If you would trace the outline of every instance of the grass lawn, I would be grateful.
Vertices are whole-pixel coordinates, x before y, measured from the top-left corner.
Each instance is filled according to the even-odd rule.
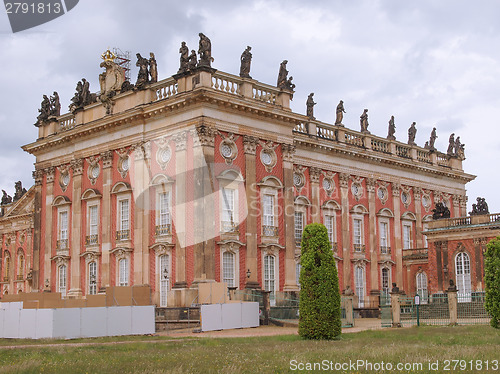
[[[43,341],[57,346],[35,347],[28,346],[40,341],[8,340],[0,338],[0,373],[218,373],[267,373],[308,372],[313,370],[299,370],[301,364],[316,363],[328,366],[327,372],[342,373],[500,373],[500,358],[500,331],[487,326],[461,326],[457,327],[417,327],[401,329],[389,329],[346,334],[338,341],[306,341],[295,335],[243,338],[199,338],[173,339],[166,337],[131,337],[61,341]],[[361,367],[348,366],[350,359],[355,365],[358,359],[373,365],[370,371]],[[119,342],[130,339],[130,343],[103,345],[98,344],[74,346],[73,343],[97,343],[113,341]],[[421,363],[423,368],[406,366],[408,370],[397,370],[397,363]],[[6,349],[1,346],[27,344],[27,348]],[[387,370],[388,363],[393,364],[393,371]],[[335,369],[335,363],[344,365],[344,370],[339,366]],[[446,360],[450,360],[447,371]],[[435,365],[429,369],[429,362]],[[459,369],[465,365],[466,370]]]

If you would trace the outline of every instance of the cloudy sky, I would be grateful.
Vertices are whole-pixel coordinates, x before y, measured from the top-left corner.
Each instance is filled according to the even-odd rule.
[[[115,47],[147,56],[151,50],[156,54],[160,79],[170,76],[178,70],[180,41],[186,41],[190,49],[197,49],[199,31],[205,33],[212,41],[213,68],[238,75],[240,55],[247,45],[253,46],[252,78],[275,85],[280,62],[284,59],[297,87],[292,106],[293,111],[304,113],[307,94],[315,91],[315,117],[322,121],[334,123],[335,107],[340,99],[344,100],[346,112],[344,122],[349,128],[359,129],[359,117],[365,107],[369,109],[370,132],[386,137],[389,117],[395,115],[398,139],[406,142],[408,126],[417,121],[417,143],[422,146],[428,139],[433,126],[437,127],[437,149],[446,152],[449,134],[453,132],[466,144],[465,172],[477,175],[477,179],[467,185],[470,206],[477,196],[485,197],[492,212],[500,212],[500,21],[500,2],[492,0],[473,3],[461,0],[377,1],[278,0],[254,1],[219,0],[215,1],[117,0],[80,0],[79,4],[67,14],[41,26],[13,34],[5,12],[0,11],[0,187],[13,195],[15,181],[20,179],[27,188],[32,185],[33,157],[19,148],[37,139],[37,130],[33,125],[43,95],[58,90],[65,113],[77,83],[83,76],[90,81],[92,90],[97,92],[100,56],[106,49]],[[134,83],[137,72],[134,59],[132,77]]]

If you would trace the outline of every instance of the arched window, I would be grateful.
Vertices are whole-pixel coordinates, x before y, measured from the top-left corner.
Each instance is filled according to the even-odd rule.
[[[355,269],[355,282],[356,294],[358,298],[358,307],[360,308],[364,307],[365,284],[365,269],[361,266],[356,266]]]
[[[124,258],[119,260],[118,266],[119,270],[119,278],[118,280],[119,286],[128,286],[129,284],[129,263],[127,258]]]
[[[62,297],[66,297],[67,285],[67,269],[66,265],[62,265],[58,267],[57,275],[58,273],[58,292],[60,292]]]
[[[416,276],[416,289],[417,293],[420,297],[420,303],[425,305],[428,301],[428,291],[427,286],[428,282],[427,280],[427,276],[425,272],[418,272]]]
[[[22,252],[21,251],[18,255],[18,271],[17,276],[18,280],[20,280],[24,279],[24,256]]]
[[[234,287],[235,285],[235,255],[231,252],[227,251],[223,253],[223,262],[222,267],[223,273],[223,277],[222,281],[227,283],[228,288],[229,287]]]
[[[89,285],[89,289],[88,294],[93,295],[97,294],[97,265],[95,261],[93,261],[88,264],[88,270],[89,278],[88,276]]]
[[[167,307],[167,295],[169,288],[169,279],[170,275],[169,266],[169,257],[170,256],[166,255],[159,256],[160,286],[160,307]]]
[[[471,302],[471,280],[470,259],[468,254],[464,252],[459,252],[455,258],[456,282],[458,293],[458,302]]]
[[[4,281],[9,281],[10,277],[10,257],[8,254],[5,259],[5,266],[4,277]]]

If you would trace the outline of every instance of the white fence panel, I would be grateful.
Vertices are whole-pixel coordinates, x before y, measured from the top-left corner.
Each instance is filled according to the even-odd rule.
[[[20,311],[19,338],[26,339],[32,339],[36,338],[37,311],[36,309],[24,309]]]
[[[242,327],[242,318],[241,320],[242,314],[241,312],[242,308],[242,303],[227,303],[225,304],[221,304],[222,310],[222,329],[234,329]]]
[[[36,319],[36,326],[35,337],[36,339],[53,338],[54,320],[54,309],[38,309]]]
[[[201,305],[201,330],[205,331],[222,330],[222,311],[221,304],[210,304],[206,305]]]
[[[106,336],[106,307],[97,307],[93,308],[81,308],[81,328],[80,337],[95,337]]]
[[[241,313],[242,319],[242,328],[256,327],[260,326],[259,325],[259,302],[246,302],[242,304],[242,309]]]
[[[107,335],[111,336],[115,336],[128,335],[132,334],[132,306],[127,306],[123,307],[107,307]]]
[[[80,308],[62,308],[58,309],[53,309],[53,330],[52,337],[57,338],[62,338],[69,339],[81,337],[81,315]]]
[[[140,335],[145,334],[155,334],[155,306],[132,306],[132,318],[131,325],[132,327],[131,334],[136,334]]]

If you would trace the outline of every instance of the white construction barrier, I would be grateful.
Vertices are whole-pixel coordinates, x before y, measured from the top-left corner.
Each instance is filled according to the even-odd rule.
[[[31,339],[52,338],[61,338],[68,339],[86,337],[92,337],[151,334],[155,333],[155,306],[127,306],[123,307],[117,306],[112,307],[41,309],[22,309],[22,303],[0,303],[0,338],[27,338]]]
[[[259,327],[259,306],[258,302],[242,302],[240,303],[210,304],[201,306],[201,331],[209,331],[253,327]]]

